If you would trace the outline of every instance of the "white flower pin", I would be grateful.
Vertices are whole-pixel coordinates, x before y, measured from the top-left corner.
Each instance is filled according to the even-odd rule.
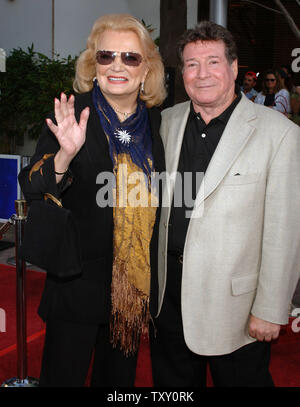
[[[129,144],[131,140],[131,135],[125,130],[118,129],[115,133],[115,134],[122,144]]]

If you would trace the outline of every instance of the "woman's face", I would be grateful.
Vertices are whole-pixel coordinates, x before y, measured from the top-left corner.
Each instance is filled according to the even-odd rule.
[[[131,31],[119,31],[108,30],[103,32],[98,40],[96,51],[109,51],[116,52],[114,59],[109,61],[110,63],[104,65],[96,62],[96,76],[101,90],[108,102],[118,105],[118,102],[128,99],[128,105],[135,103],[140,87],[141,82],[144,82],[148,72],[148,68],[145,59],[140,41],[137,35]],[[136,66],[127,65],[125,61],[121,57],[122,52],[130,52],[138,54],[142,57],[142,61]]]
[[[276,78],[274,74],[267,74],[265,80],[266,87],[270,93],[273,93],[274,89],[276,85]]]

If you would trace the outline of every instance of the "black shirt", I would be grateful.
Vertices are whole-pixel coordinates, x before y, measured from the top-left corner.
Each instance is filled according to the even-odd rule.
[[[276,105],[275,102],[275,94],[267,94],[265,97],[264,105],[267,106],[272,106]]]
[[[233,111],[241,99],[241,94],[240,92],[230,106],[222,113],[207,124],[203,120],[200,113],[196,113],[191,102],[190,113],[187,122],[182,144],[172,205],[169,224],[169,229],[168,250],[183,252],[184,245],[191,212],[193,208],[193,204],[195,199],[203,177],[225,128]]]

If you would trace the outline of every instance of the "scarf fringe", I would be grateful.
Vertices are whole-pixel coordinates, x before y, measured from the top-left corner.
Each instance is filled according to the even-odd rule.
[[[149,296],[134,287],[128,280],[126,264],[115,259],[113,269],[113,276],[111,289],[112,301],[112,310],[110,324],[110,338],[113,348],[119,346],[126,356],[134,355],[138,349],[141,335],[148,335],[150,314],[149,309]]]

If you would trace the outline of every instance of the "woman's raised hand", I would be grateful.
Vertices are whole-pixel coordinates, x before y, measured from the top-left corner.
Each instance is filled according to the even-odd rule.
[[[87,122],[89,117],[89,106],[82,110],[80,117],[79,124],[75,117],[74,102],[75,98],[72,94],[68,100],[66,95],[62,92],[60,100],[55,97],[54,106],[55,117],[57,124],[54,124],[51,119],[46,119],[46,122],[49,128],[55,135],[60,145],[60,155],[64,157],[65,160],[70,161],[73,159],[85,142]]]

